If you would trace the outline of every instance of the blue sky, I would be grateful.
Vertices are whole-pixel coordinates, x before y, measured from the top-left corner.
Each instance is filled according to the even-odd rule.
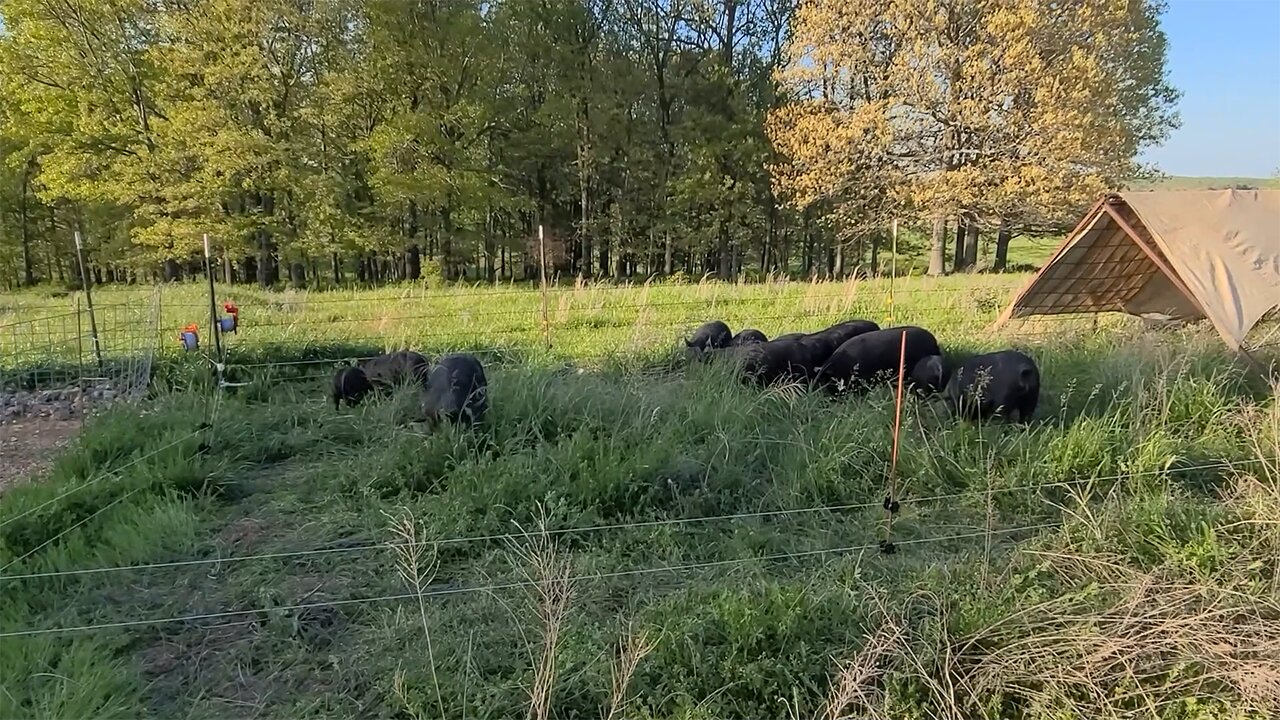
[[[1169,40],[1169,67],[1172,84],[1184,93],[1179,105],[1182,125],[1162,147],[1147,151],[1145,158],[1170,175],[1271,177],[1280,165],[1280,0],[1171,0],[1162,24]]]

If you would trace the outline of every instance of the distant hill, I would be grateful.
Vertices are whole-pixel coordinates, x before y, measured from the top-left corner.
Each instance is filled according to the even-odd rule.
[[[1132,190],[1199,190],[1237,188],[1280,189],[1280,178],[1218,177],[1170,176],[1162,179],[1134,181],[1131,185]]]

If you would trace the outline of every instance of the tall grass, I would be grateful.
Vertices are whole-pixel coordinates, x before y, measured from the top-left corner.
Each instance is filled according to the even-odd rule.
[[[625,359],[651,355],[706,320],[720,317],[736,329],[754,327],[772,335],[818,328],[851,317],[870,318],[882,323],[924,324],[949,341],[972,338],[995,319],[1013,291],[1027,279],[1024,275],[977,275],[943,279],[921,278],[734,284],[703,282],[695,284],[573,285],[551,289],[549,328],[543,328],[540,291],[526,286],[428,289],[417,285],[371,291],[267,292],[237,285],[220,291],[217,302],[234,301],[240,309],[240,329],[224,338],[232,370],[286,364],[278,372],[296,370],[290,363],[365,355],[401,347],[415,347],[431,353],[457,349],[482,350],[491,356],[530,361]],[[151,327],[136,309],[150,300],[134,287],[102,287],[97,293],[99,327],[108,362],[126,362],[130,355],[158,345],[161,365],[192,360],[176,340],[180,329],[193,322],[201,328],[202,355],[212,353],[207,288],[192,282],[162,287],[158,328]],[[0,379],[39,373],[69,377],[93,364],[88,349],[86,311],[81,307],[82,322],[76,324],[70,299],[27,293],[12,296],[6,325],[0,328]],[[1004,335],[1034,340],[1063,331],[1066,322],[1022,321]],[[1091,320],[1070,326],[1092,328]]]
[[[729,305],[732,294],[777,292],[795,327],[858,314],[864,285],[850,282],[845,300],[816,299],[805,287],[570,289],[562,323],[590,316],[592,293],[625,292],[651,300],[665,292],[707,303],[683,313],[651,302],[616,336],[605,325],[582,332],[586,339],[490,366],[492,414],[483,434],[444,427],[430,434],[408,422],[401,396],[336,413],[325,403],[323,380],[280,384],[270,368],[251,371],[250,384],[213,405],[202,392],[159,392],[145,405],[91,418],[78,444],[37,481],[0,498],[0,633],[78,627],[74,632],[0,637],[0,717],[277,716],[471,718],[845,718],[1273,717],[1277,711],[1280,529],[1280,415],[1273,388],[1256,385],[1204,333],[1061,333],[1032,347],[1045,379],[1040,416],[1030,428],[956,423],[932,405],[911,400],[904,407],[893,556],[877,552],[894,413],[891,391],[838,402],[792,389],[760,390],[742,385],[717,366],[678,368],[634,360],[622,338],[654,338],[642,328],[715,316],[758,317],[753,305]],[[895,307],[896,319],[918,317],[958,351],[1009,343],[984,334],[972,285],[957,285],[950,309]],[[277,357],[246,330],[235,353]],[[288,293],[262,296],[261,305],[294,303]],[[485,296],[457,294],[457,305],[483,306]],[[541,361],[558,354],[582,370]],[[78,575],[76,570],[151,565]]]

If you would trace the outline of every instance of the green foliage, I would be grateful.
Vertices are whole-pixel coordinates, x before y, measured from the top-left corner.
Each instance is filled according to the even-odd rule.
[[[529,241],[538,222],[557,240],[549,258],[558,272],[625,275],[662,270],[664,245],[671,244],[674,265],[716,270],[763,232],[770,197],[762,116],[774,99],[771,74],[777,65],[790,11],[786,2],[709,4],[690,14],[677,5],[559,1],[544,4],[370,0],[323,0],[319,2],[222,0],[170,7],[134,0],[78,0],[57,4],[18,0],[4,4],[0,53],[0,152],[5,158],[0,207],[0,264],[11,286],[66,275],[68,230],[84,231],[96,266],[116,281],[154,272],[164,261],[166,280],[187,273],[205,232],[240,281],[275,283],[285,267],[321,274],[313,262],[334,262],[330,277],[340,284],[353,269],[364,283],[422,277],[404,252],[437,259],[445,279],[524,275],[541,261]]]

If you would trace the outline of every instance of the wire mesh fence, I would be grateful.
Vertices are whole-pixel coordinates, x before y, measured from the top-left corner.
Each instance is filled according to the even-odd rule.
[[[405,347],[431,353],[454,350],[489,351],[495,356],[537,356],[579,361],[614,356],[662,354],[699,324],[717,318],[735,329],[755,328],[769,335],[814,331],[849,318],[867,318],[884,325],[918,325],[928,328],[944,342],[972,342],[975,338],[1031,345],[1133,324],[1124,318],[1039,318],[1011,323],[995,333],[988,330],[1022,278],[996,275],[951,279],[909,278],[803,282],[604,285],[579,284],[544,288],[520,287],[407,288],[397,291],[264,292],[240,286],[215,286],[212,298],[203,286],[181,285],[153,291],[130,302],[100,302],[93,310],[98,345],[90,333],[89,309],[76,297],[0,323],[0,387],[37,390],[87,385],[110,386],[115,393],[143,386],[157,356],[167,362],[185,359],[181,373],[198,373],[200,364],[225,368],[232,373],[331,364]],[[234,326],[216,327],[228,321],[227,307],[235,309]]]
[[[0,401],[5,418],[33,414],[76,415],[87,403],[139,398],[148,388],[159,343],[161,296],[158,287],[134,303],[92,307],[79,295],[66,299],[66,310],[47,305],[26,313],[12,313],[0,326]]]
[[[278,378],[324,375],[326,367],[406,347],[430,354],[459,350],[487,354],[489,360],[542,358],[586,363],[593,359],[660,355],[675,348],[692,329],[713,318],[727,322],[734,331],[753,327],[772,337],[785,333],[814,331],[851,318],[873,319],[882,326],[917,325],[931,330],[943,344],[1029,346],[1103,336],[1122,338],[1145,321],[1120,315],[1042,316],[1012,321],[994,330],[993,323],[1025,278],[998,274],[940,278],[912,277],[746,283],[575,284],[543,287],[486,285],[438,288],[416,286],[387,290],[309,292],[304,290],[265,291],[243,286],[233,286],[175,285],[130,295],[131,302],[100,302],[94,310],[99,345],[95,349],[88,309],[77,295],[26,313],[0,316],[0,386],[9,391],[91,386],[113,393],[144,386],[157,357],[180,378],[214,374],[234,384],[248,374],[270,371]],[[227,307],[235,308],[235,324],[224,332],[215,327],[228,320]],[[195,330],[196,344],[183,340],[187,329]],[[1254,335],[1272,337],[1265,322]]]

